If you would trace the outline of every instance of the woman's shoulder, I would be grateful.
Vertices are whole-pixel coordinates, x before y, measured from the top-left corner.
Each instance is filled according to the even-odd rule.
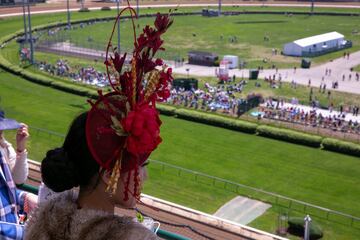
[[[48,239],[47,236],[56,236],[62,233],[68,224],[69,219],[73,216],[76,211],[76,205],[68,195],[63,194],[54,199],[52,199],[44,203],[39,205],[31,214],[25,225],[25,239]],[[43,231],[39,231],[40,228]]]
[[[143,226],[142,224],[135,222],[131,219],[131,221],[128,225],[123,234],[123,238],[116,238],[117,234],[114,234],[115,237],[114,240],[117,239],[126,239],[139,240],[146,239],[153,240],[158,239],[155,233]]]
[[[78,239],[95,239],[120,240],[126,239],[137,240],[150,239],[148,240],[158,239],[154,233],[146,228],[142,225],[136,222],[131,218],[126,216],[120,216],[109,214],[105,214],[101,212],[97,211],[87,210],[80,211],[75,215],[77,215],[76,220],[79,223],[73,225],[74,229],[73,234],[77,235]]]
[[[158,239],[154,233],[135,221],[131,217],[113,215],[102,211],[85,209],[78,209],[76,203],[70,195],[66,194],[61,194],[55,198],[48,201],[40,206],[32,215],[26,225],[25,239],[52,239],[48,236],[56,236],[63,240],[66,234],[67,239],[81,239],[96,240],[100,239],[113,240],[127,239],[136,240],[150,239],[148,240]],[[41,231],[38,229],[44,229]]]

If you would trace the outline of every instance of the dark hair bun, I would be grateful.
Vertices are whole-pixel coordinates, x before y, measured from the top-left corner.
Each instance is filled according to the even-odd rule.
[[[55,192],[60,192],[71,189],[71,188],[79,186],[78,171],[75,165],[68,157],[68,155],[63,148],[57,148],[47,152],[46,156],[42,162],[41,167],[42,178],[45,185]]]

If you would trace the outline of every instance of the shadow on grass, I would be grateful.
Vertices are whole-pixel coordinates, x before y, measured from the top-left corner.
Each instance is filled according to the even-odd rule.
[[[81,109],[87,109],[85,108],[89,105],[86,103],[84,104],[69,104],[69,106]]]

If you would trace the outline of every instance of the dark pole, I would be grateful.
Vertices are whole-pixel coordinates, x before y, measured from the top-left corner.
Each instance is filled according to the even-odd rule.
[[[70,16],[69,1],[70,0],[67,0],[67,22],[69,30],[70,30],[71,26]]]
[[[119,21],[117,23],[117,46],[118,52],[120,55],[120,18]],[[121,0],[117,0],[117,12],[118,16],[120,12],[119,5]]]
[[[311,14],[313,14],[314,10],[314,0],[311,0]]]
[[[218,7],[218,14],[220,17],[221,13],[221,0],[219,0]]]
[[[137,6],[136,11],[138,17],[139,15],[139,0],[137,0]]]
[[[30,58],[31,64],[34,64],[34,52],[33,41],[32,34],[31,23],[30,8],[30,4],[29,0],[27,0],[28,19],[29,32],[30,44],[30,49],[31,53],[30,51],[31,60]]]
[[[25,0],[23,0],[23,16],[24,28],[24,32],[25,42],[26,44],[28,40],[27,37],[27,31],[26,20],[25,5]]]

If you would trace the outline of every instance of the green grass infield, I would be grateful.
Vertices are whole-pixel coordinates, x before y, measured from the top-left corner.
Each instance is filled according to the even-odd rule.
[[[204,173],[262,189],[332,209],[355,215],[360,215],[360,205],[356,197],[360,195],[359,187],[360,162],[358,158],[264,138],[182,120],[171,117],[162,116],[162,137],[164,141],[152,155],[151,158]],[[48,87],[37,85],[5,72],[0,72],[1,106],[6,110],[7,117],[16,119],[28,124],[64,134],[74,116],[90,108],[84,98],[57,91]],[[231,192],[186,180],[173,174],[161,173],[154,165],[149,167],[150,178],[145,187],[145,193],[159,197],[203,211],[211,213],[235,195]],[[48,149],[61,145],[62,138],[44,134],[32,129],[29,151],[32,159],[41,160]],[[345,229],[345,236],[351,236],[358,233],[356,229],[333,223],[326,223],[328,231],[334,232],[335,236],[342,236],[343,232],[337,230]],[[274,216],[277,211],[273,210],[251,224],[259,227],[270,232]],[[7,133],[10,139],[13,134]],[[337,239],[347,239],[341,237]]]

